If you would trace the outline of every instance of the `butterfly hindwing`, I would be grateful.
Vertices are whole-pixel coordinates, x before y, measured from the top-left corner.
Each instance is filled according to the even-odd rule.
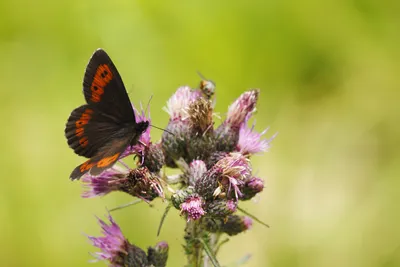
[[[118,159],[119,159],[126,148],[129,145],[130,139],[129,137],[124,137],[126,138],[114,139],[110,142],[104,147],[93,157],[77,167],[73,171],[70,176],[71,180],[79,179],[82,175],[90,171],[90,175],[99,175],[103,171],[113,166]]]
[[[95,155],[99,149],[105,145],[120,129],[117,124],[110,120],[111,119],[98,111],[99,110],[94,109],[89,105],[84,105],[75,109],[71,114],[67,122],[65,130],[65,135],[68,141],[69,146],[79,155],[89,158]]]
[[[120,75],[110,58],[104,50],[98,48],[92,56],[87,66],[83,82],[83,89],[85,98],[88,104],[94,107],[107,115],[116,122],[135,122],[135,116],[127,93]]]

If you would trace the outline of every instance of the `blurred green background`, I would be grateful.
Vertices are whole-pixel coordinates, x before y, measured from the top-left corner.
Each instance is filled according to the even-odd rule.
[[[252,257],[246,266],[329,266],[400,266],[400,152],[399,95],[400,78],[400,2],[364,0],[248,1],[39,1],[1,0],[0,5],[0,35],[1,119],[3,126],[0,132],[2,183],[0,190],[0,256],[1,266],[106,266],[102,263],[91,265],[89,252],[95,251],[84,235],[99,235],[99,230],[94,215],[104,218],[107,209],[129,202],[131,197],[116,193],[102,198],[82,199],[80,182],[70,182],[68,177],[73,168],[83,161],[67,145],[64,135],[64,125],[72,109],[84,103],[81,84],[86,64],[96,48],[102,47],[109,53],[119,70],[134,103],[147,102],[152,94],[151,112],[154,125],[166,127],[168,116],[161,108],[178,86],[187,84],[195,88],[199,81],[197,70],[217,83],[217,111],[223,114],[231,102],[247,88],[262,88],[256,118],[258,131],[271,126],[268,136],[279,132],[269,153],[252,158],[255,173],[266,179],[266,188],[256,201],[242,206],[272,226],[269,230],[255,222],[252,230],[233,238],[222,250],[219,259],[224,264],[229,264],[251,252]],[[166,205],[157,200],[153,209],[143,204],[113,213],[115,218],[130,241],[144,248],[166,239],[170,244],[169,266],[182,266],[185,261],[182,248],[184,221],[175,210],[169,214],[160,237],[156,237],[157,226]],[[161,131],[153,129],[154,141],[161,136]]]

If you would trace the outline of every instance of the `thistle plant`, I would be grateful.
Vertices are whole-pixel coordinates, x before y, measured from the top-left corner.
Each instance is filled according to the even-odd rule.
[[[160,197],[167,206],[162,222],[170,208],[175,208],[186,222],[182,241],[187,260],[187,266],[220,266],[217,257],[218,249],[226,240],[223,235],[234,236],[251,228],[255,217],[242,215],[240,203],[251,199],[264,190],[264,180],[253,175],[250,159],[255,154],[267,151],[274,136],[268,139],[263,138],[266,130],[261,133],[256,132],[253,126],[248,125],[256,110],[256,105],[260,92],[257,88],[244,92],[230,105],[224,121],[217,128],[214,122],[215,84],[204,79],[196,90],[186,86],[178,88],[168,101],[164,109],[169,115],[169,121],[159,141],[154,142],[151,138],[151,126],[141,135],[136,145],[128,147],[119,160],[120,164],[104,171],[99,176],[93,176],[88,173],[81,178],[84,186],[83,198],[103,196],[116,191],[124,192],[141,201],[149,203]],[[110,225],[99,219],[104,237],[88,237],[101,251],[94,254],[96,259],[108,261],[110,266],[166,266],[168,255],[168,243],[161,242],[145,251],[131,243],[124,237],[120,228],[109,214]],[[131,170],[122,160],[127,157],[134,157],[137,166]],[[136,121],[151,121],[148,114],[136,112]],[[168,175],[165,167],[176,168],[182,171],[177,175]]]

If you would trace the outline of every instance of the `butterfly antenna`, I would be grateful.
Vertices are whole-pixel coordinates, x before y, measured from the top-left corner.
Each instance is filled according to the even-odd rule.
[[[165,129],[155,126],[150,124],[150,126],[155,128],[166,132],[170,134],[175,136],[175,134]]]

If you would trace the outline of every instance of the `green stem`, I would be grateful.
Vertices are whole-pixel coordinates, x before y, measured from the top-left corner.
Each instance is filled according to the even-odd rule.
[[[203,247],[200,241],[199,241],[201,237],[203,232],[200,226],[198,221],[188,221],[186,225],[185,234],[185,238],[186,244],[185,248],[188,260],[188,266],[195,267],[201,267],[202,260],[203,256]]]

